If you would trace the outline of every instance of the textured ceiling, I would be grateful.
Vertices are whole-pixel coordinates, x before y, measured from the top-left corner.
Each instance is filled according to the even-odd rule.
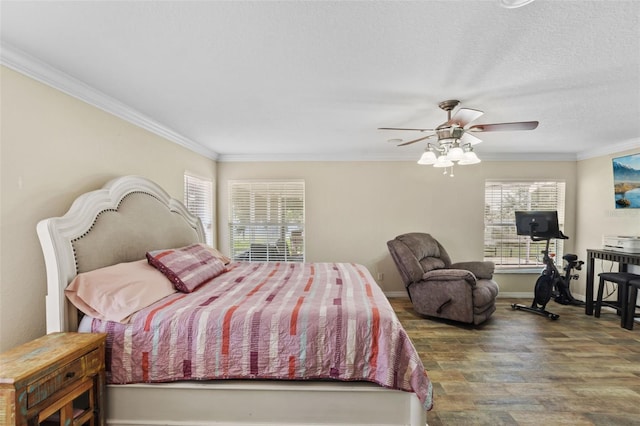
[[[484,133],[476,151],[481,158],[517,157],[570,159],[621,147],[640,146],[640,1],[561,1],[539,0],[517,9],[502,8],[497,0],[479,1],[344,1],[226,2],[200,1],[119,2],[1,1],[2,46],[35,59],[117,101],[188,140],[219,154],[221,159],[416,159],[427,144],[419,143],[400,148],[386,141],[392,138],[412,139],[416,134],[376,130],[380,127],[434,127],[446,120],[446,113],[436,106],[445,99],[459,99],[462,106],[482,110],[485,114],[473,123],[495,123],[537,119],[541,125],[534,131]]]

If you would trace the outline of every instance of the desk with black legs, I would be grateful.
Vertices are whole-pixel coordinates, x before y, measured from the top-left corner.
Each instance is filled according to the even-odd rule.
[[[587,268],[585,300],[585,315],[592,315],[594,305],[593,294],[595,277],[594,276],[594,270],[595,260],[598,259],[619,263],[619,272],[627,272],[628,265],[640,265],[640,254],[635,254],[605,250],[587,249]]]

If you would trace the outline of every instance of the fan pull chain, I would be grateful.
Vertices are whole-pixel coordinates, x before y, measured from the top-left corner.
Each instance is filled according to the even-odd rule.
[[[453,167],[452,165],[449,169],[449,175],[450,177],[454,177],[453,168]],[[443,172],[444,175],[448,174],[447,173],[447,168],[445,168]]]

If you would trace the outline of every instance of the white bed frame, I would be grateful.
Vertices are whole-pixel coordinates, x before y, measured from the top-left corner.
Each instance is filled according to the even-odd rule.
[[[298,382],[290,381],[224,381],[180,382],[161,384],[107,385],[107,423],[113,425],[350,425],[401,425],[422,426],[426,425],[426,414],[415,394],[384,388],[371,383],[319,381]],[[143,177],[127,176],[109,181],[103,188],[78,197],[64,216],[42,220],[37,228],[45,259],[47,274],[46,316],[48,333],[77,330],[78,312],[64,295],[64,289],[78,273],[118,263],[142,259],[146,251],[163,247],[175,247],[205,240],[201,222],[188,212],[181,202],[172,198],[159,186]]]

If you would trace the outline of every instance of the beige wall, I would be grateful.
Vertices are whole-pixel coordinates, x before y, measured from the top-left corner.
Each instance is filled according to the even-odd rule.
[[[306,248],[308,261],[348,261],[361,263],[368,267],[387,293],[404,292],[400,278],[386,249],[386,241],[398,234],[411,231],[429,231],[446,246],[455,261],[481,258],[483,250],[483,226],[484,180],[489,179],[561,179],[567,182],[566,234],[572,237],[564,247],[584,258],[587,248],[600,247],[602,234],[640,234],[640,211],[615,211],[612,202],[611,156],[573,162],[486,162],[476,165],[456,168],[456,178],[451,178],[431,167],[421,167],[412,162],[351,162],[217,163],[199,155],[2,66],[0,76],[1,103],[0,166],[0,351],[39,336],[45,332],[44,302],[46,290],[44,263],[35,230],[36,223],[44,218],[63,214],[77,195],[99,187],[113,177],[129,174],[143,175],[155,181],[178,199],[183,195],[183,173],[187,170],[203,176],[217,179],[218,199],[218,246],[228,252],[227,182],[231,179],[262,179],[303,178],[306,183]],[[535,275],[501,274],[497,276],[503,294],[532,293]],[[572,288],[575,295],[583,292],[584,276]]]
[[[205,177],[215,178],[216,166],[214,161],[199,155],[7,68],[2,67],[0,77],[1,102],[0,165],[0,351],[4,350],[39,336],[45,333],[45,306],[46,282],[44,262],[35,229],[38,220],[63,214],[77,195],[100,187],[107,181],[120,175],[135,174],[147,177],[164,187],[171,195],[181,199],[183,195],[183,175],[186,169]]]
[[[637,149],[580,161],[577,165],[578,188],[577,199],[577,223],[579,231],[576,242],[576,253],[584,260],[587,249],[598,249],[602,247],[602,235],[640,235],[640,209],[615,209],[613,186],[612,158],[631,154],[640,153],[640,139]],[[617,264],[597,260],[595,264],[595,274],[605,271],[617,270]],[[574,283],[577,294],[585,294],[585,284],[586,268],[578,281]],[[630,271],[640,273],[640,267],[631,267]]]
[[[566,181],[567,201],[565,234],[575,236],[575,224],[576,162],[484,162],[477,165],[456,167],[454,179],[432,167],[419,166],[413,162],[330,162],[250,163],[220,162],[218,166],[218,246],[227,253],[229,247],[228,216],[228,181],[235,179],[269,179],[302,178],[306,183],[306,252],[308,261],[344,261],[361,263],[369,269],[376,279],[380,273],[383,279],[377,281],[385,292],[404,294],[404,287],[386,247],[386,241],[402,233],[416,231],[431,233],[445,246],[454,261],[481,259],[483,254],[483,241],[484,183],[486,179],[558,179]],[[501,274],[496,277],[504,294],[532,293],[536,275],[526,274]],[[565,247],[572,251],[574,240],[570,238]]]

